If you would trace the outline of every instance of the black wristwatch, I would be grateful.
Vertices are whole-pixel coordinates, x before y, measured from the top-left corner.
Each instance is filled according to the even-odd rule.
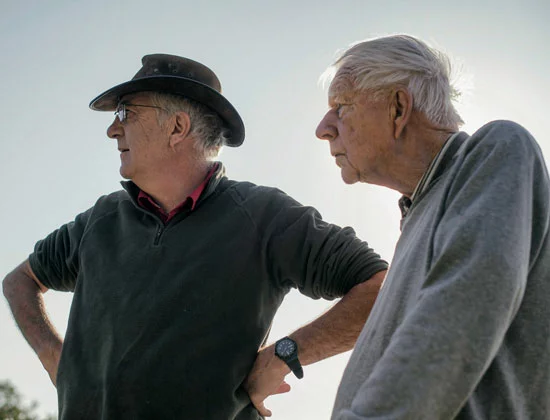
[[[275,355],[285,362],[298,379],[303,378],[303,371],[302,367],[298,358],[298,347],[295,341],[288,337],[284,337],[276,342],[275,347]]]

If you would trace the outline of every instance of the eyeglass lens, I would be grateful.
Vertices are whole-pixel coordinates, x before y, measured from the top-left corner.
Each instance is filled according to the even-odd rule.
[[[119,104],[115,112],[115,114],[119,119],[120,122],[124,122],[126,118],[126,109],[125,104]]]

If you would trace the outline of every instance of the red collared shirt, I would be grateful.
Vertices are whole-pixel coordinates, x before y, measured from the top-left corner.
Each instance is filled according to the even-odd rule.
[[[154,213],[161,218],[162,222],[166,224],[174,217],[189,207],[191,211],[195,208],[196,204],[208,182],[213,175],[219,164],[215,164],[209,172],[203,182],[181,203],[169,213],[167,213],[155,202],[153,198],[144,191],[140,190],[137,200],[139,205],[143,208]]]

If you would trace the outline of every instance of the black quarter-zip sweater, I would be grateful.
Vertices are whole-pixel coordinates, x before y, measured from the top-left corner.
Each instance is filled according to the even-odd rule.
[[[258,349],[266,337],[273,318],[286,293],[293,287],[310,297],[331,299],[343,295],[356,284],[387,268],[387,264],[364,242],[358,239],[351,228],[341,228],[323,221],[315,209],[303,206],[277,189],[226,179],[221,164],[192,212],[182,212],[164,226],[159,218],[136,204],[138,189],[131,181],[123,183],[125,189],[100,198],[93,207],[37,243],[29,259],[33,271],[46,287],[56,290],[73,291],[74,295],[57,378],[60,419],[118,419],[255,420],[260,418],[241,385],[252,366]]]

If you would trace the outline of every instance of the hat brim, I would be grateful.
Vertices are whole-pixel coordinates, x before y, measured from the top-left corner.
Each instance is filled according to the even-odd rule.
[[[236,110],[226,98],[218,92],[206,85],[191,79],[174,76],[150,76],[126,82],[118,85],[104,92],[91,101],[89,106],[92,110],[103,111],[114,111],[119,103],[121,97],[128,94],[147,91],[153,91],[166,93],[183,96],[196,101],[210,108],[220,116],[230,132],[227,142],[228,146],[235,147],[239,146],[243,143],[245,135],[244,123]]]

